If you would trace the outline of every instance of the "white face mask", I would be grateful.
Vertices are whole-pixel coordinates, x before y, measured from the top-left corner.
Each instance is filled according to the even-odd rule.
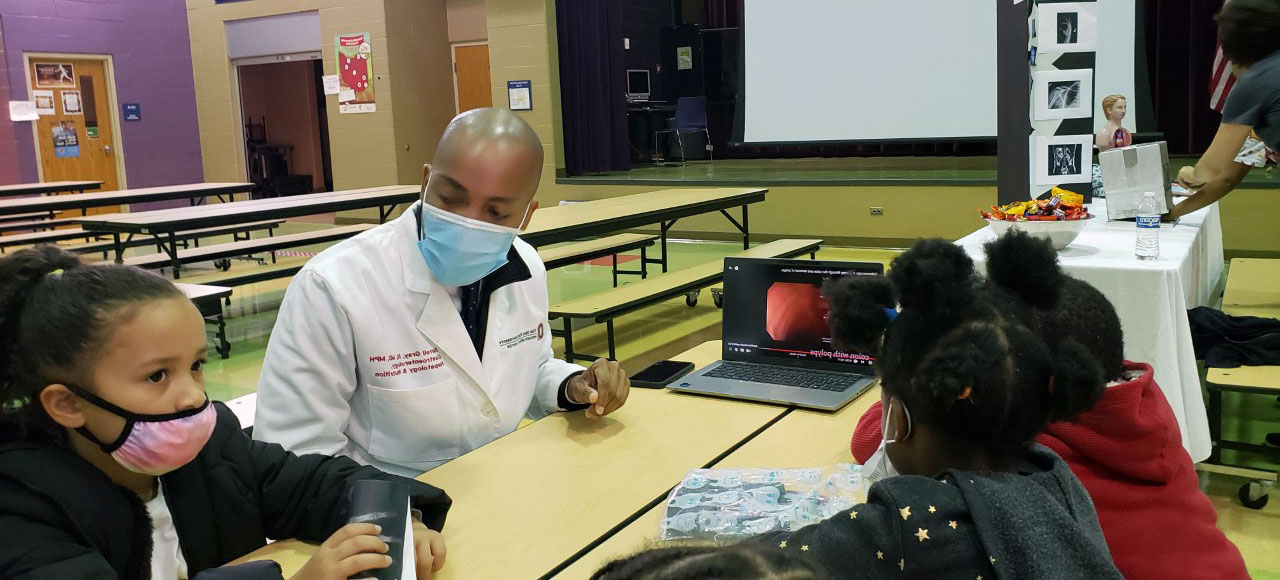
[[[886,444],[898,442],[899,439],[889,439],[889,432],[888,425],[891,415],[893,399],[890,399],[884,410],[882,432],[882,441],[877,449],[864,465],[863,471],[864,477],[872,484],[881,480],[900,475],[892,463],[886,452]],[[907,419],[907,431],[901,440],[909,438],[911,430],[911,421],[909,412],[906,407],[899,402]]]

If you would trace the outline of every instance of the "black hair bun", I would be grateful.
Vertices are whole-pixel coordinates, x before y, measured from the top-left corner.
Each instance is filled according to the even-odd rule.
[[[974,303],[974,263],[962,248],[944,239],[921,239],[908,251],[894,260],[888,276],[897,292],[899,301],[904,309],[917,309],[942,318],[949,318]]]
[[[1050,397],[1050,421],[1060,421],[1069,420],[1093,407],[1104,394],[1106,383],[1102,366],[1083,345],[1071,338],[1066,338],[1053,343],[1052,372],[1053,376]]]
[[[1058,263],[1057,253],[1048,239],[1032,236],[1020,230],[1013,230],[984,245],[986,265],[989,281],[1027,303],[1041,309],[1052,309],[1057,303],[1064,275]]]
[[[842,350],[851,350],[878,354],[883,334],[891,321],[886,310],[895,307],[892,284],[882,276],[850,276],[829,280],[823,284],[822,293],[830,303],[828,322],[835,347]]]

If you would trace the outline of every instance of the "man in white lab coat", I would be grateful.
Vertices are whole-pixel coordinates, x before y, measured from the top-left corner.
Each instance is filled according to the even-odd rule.
[[[556,359],[552,353],[545,268],[534,248],[516,237],[538,205],[533,200],[543,166],[543,147],[533,129],[507,109],[479,109],[459,115],[446,129],[427,174],[423,199],[395,220],[336,245],[312,259],[289,285],[268,346],[259,383],[254,438],[277,443],[296,453],[341,454],[397,474],[414,476],[513,431],[524,417],[536,418],[557,410],[581,410],[594,419],[612,412],[626,402],[630,382],[617,363],[599,359],[588,369]]]

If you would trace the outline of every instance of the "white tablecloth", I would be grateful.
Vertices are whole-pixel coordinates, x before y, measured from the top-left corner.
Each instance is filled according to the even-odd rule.
[[[1142,262],[1135,257],[1136,225],[1132,222],[1107,222],[1104,199],[1092,203],[1090,210],[1095,216],[1076,240],[1058,255],[1065,272],[1097,287],[1116,307],[1124,327],[1126,358],[1151,364],[1155,370],[1155,377],[1179,421],[1183,443],[1194,461],[1202,461],[1209,456],[1211,448],[1206,411],[1192,344],[1187,309],[1210,304],[1224,266],[1221,223],[1217,203],[1183,218],[1178,224],[1161,228],[1159,260]],[[981,245],[994,237],[989,228],[983,228],[957,241],[978,264],[981,271],[985,262]]]

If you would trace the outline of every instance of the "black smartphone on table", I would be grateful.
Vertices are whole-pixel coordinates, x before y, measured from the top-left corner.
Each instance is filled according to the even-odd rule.
[[[630,378],[631,386],[646,388],[663,388],[678,378],[694,370],[694,364],[689,362],[666,360],[654,363]]]

